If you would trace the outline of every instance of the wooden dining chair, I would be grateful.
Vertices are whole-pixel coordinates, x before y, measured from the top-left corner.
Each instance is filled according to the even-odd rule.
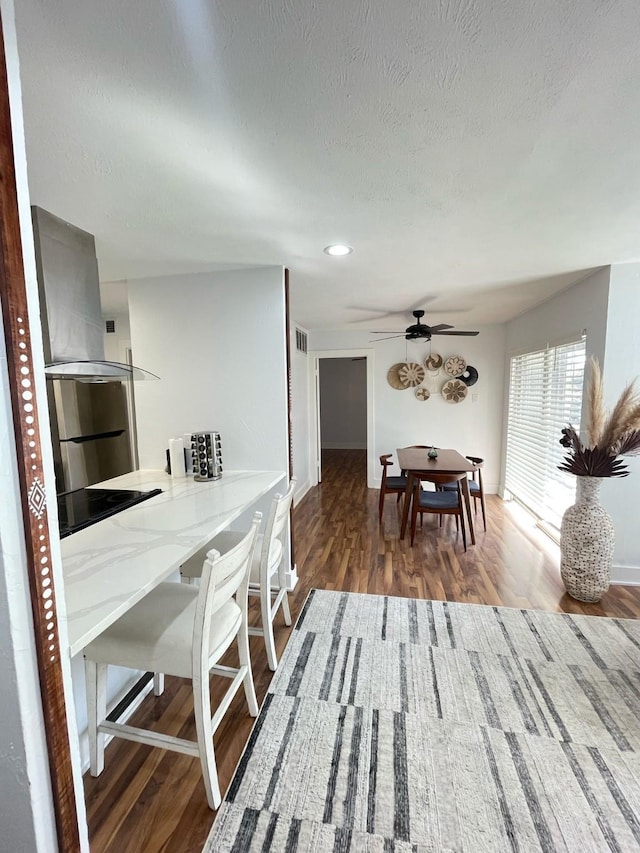
[[[423,449],[428,450],[433,446],[431,445],[411,445],[407,448],[416,449]],[[402,468],[401,472],[401,476],[408,480],[408,472]],[[399,496],[398,500],[401,498]]]
[[[418,514],[430,513],[439,515],[441,524],[443,515],[456,515],[456,530],[461,529],[464,548],[466,552],[466,532],[464,516],[464,505],[462,491],[460,483],[467,474],[435,473],[430,475],[429,480],[437,486],[435,491],[421,489],[419,480],[416,479],[412,501],[411,522],[411,544],[413,546]],[[450,486],[446,491],[440,488],[446,485]]]
[[[160,583],[84,649],[87,699],[90,770],[92,776],[98,776],[104,768],[104,735],[110,735],[200,758],[208,805],[216,810],[221,802],[214,750],[213,736],[237,691],[243,685],[250,715],[256,717],[258,710],[252,675],[247,626],[249,571],[262,515],[256,511],[250,530],[236,546],[223,555],[211,550],[205,559],[199,587],[174,582]],[[191,680],[197,737],[195,741],[159,732],[109,721],[106,704],[107,672],[109,664],[145,671],[164,673]],[[211,712],[210,673],[230,679],[231,683],[212,717]],[[218,665],[220,660],[236,638],[240,663],[238,667]]]
[[[477,511],[477,502],[480,502],[484,526],[484,530],[487,531],[486,517],[485,495],[483,485],[482,469],[484,464],[484,459],[473,456],[466,456],[466,458],[474,464],[474,470],[469,480],[469,488],[470,494],[474,499],[474,510]],[[453,491],[457,488],[457,484],[453,483],[447,483],[440,488],[444,491]]]
[[[391,453],[380,457],[380,461],[383,466],[383,489],[381,489],[379,519],[382,520],[384,497],[386,493],[384,490],[385,477],[388,482],[393,482],[399,484],[398,488],[388,488],[387,491],[399,494],[397,500],[399,502],[401,498],[406,492],[407,482],[409,478],[406,470],[401,470],[401,475],[397,477],[386,478],[386,466],[393,464],[387,460],[391,458]],[[429,449],[434,445],[411,445],[406,448],[417,449]],[[388,461],[383,463],[383,459]],[[404,485],[401,484],[404,480]]]
[[[393,465],[392,459],[392,454],[384,454],[379,457],[381,465],[383,469],[379,501],[379,520],[381,523],[383,513],[385,496],[388,494],[397,494],[397,501],[398,503],[406,490],[407,482],[407,476],[403,473],[399,476],[388,476],[387,469]]]
[[[426,449],[426,450],[430,449],[433,445],[411,445],[404,449],[410,448],[413,449]],[[408,473],[404,470],[402,470],[401,473],[404,477]]]

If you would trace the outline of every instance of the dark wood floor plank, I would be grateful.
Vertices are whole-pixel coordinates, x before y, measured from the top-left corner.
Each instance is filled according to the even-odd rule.
[[[330,451],[323,458],[323,484],[311,490],[294,512],[299,584],[289,600],[295,620],[311,587],[630,618],[640,617],[640,588],[613,586],[599,604],[585,605],[566,596],[560,580],[557,559],[540,534],[523,524],[496,496],[487,497],[487,533],[477,524],[477,545],[465,551],[450,518],[441,527],[430,518],[418,529],[414,547],[399,539],[400,507],[391,495],[386,500],[382,525],[378,525],[378,491],[366,489],[366,461],[364,451]],[[202,848],[215,815],[207,808],[199,760],[116,739],[106,750],[104,773],[97,779],[85,776],[85,788],[92,853],[192,853]],[[168,677],[165,694],[159,698],[147,697],[131,723],[153,727],[188,738],[196,738],[189,682]],[[221,788],[228,786],[253,724],[240,690],[214,738]],[[255,681],[259,702],[263,699],[271,679],[261,638],[250,638]],[[280,656],[290,633],[279,614],[276,623],[276,645]],[[213,678],[213,705],[228,685]],[[252,605],[252,620],[257,616],[256,601]],[[236,653],[229,652],[230,664]]]

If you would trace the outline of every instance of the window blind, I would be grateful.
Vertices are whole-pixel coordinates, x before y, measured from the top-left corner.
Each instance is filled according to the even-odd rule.
[[[515,356],[510,360],[510,374],[506,470],[506,487],[512,495],[544,522],[558,529],[565,509],[575,500],[576,478],[557,469],[565,454],[565,450],[559,443],[562,428],[570,423],[579,431],[580,427],[585,361],[585,338],[577,341]]]

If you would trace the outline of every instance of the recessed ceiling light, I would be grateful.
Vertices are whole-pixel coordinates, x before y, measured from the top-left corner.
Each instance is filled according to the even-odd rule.
[[[353,252],[353,248],[349,246],[340,244],[336,244],[334,245],[330,245],[324,248],[324,252],[331,256],[344,256],[349,254]]]

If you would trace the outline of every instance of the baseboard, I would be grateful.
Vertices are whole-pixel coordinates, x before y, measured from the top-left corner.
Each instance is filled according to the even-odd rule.
[[[322,450],[366,450],[367,448],[366,442],[327,442],[322,443]]]
[[[614,565],[612,568],[612,572],[611,585],[621,585],[640,586],[640,566],[618,565]]]
[[[297,564],[294,564],[293,568],[291,568],[285,573],[286,581],[286,588],[290,593],[294,590],[298,582],[299,578],[297,572]]]
[[[296,505],[304,498],[311,488],[311,481],[308,479],[302,484],[297,485],[294,497],[294,506]]]

